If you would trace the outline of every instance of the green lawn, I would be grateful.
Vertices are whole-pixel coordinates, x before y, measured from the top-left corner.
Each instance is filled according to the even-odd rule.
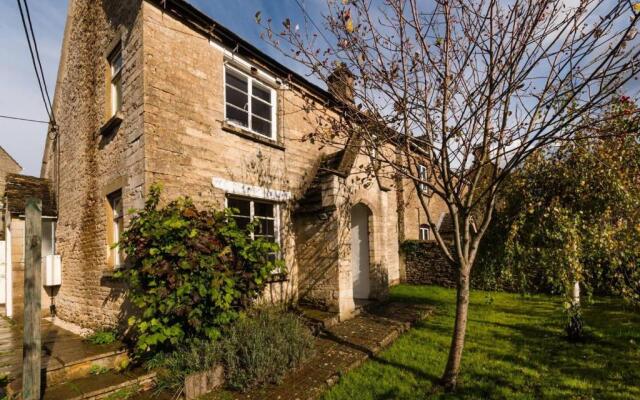
[[[599,298],[586,307],[584,314],[589,337],[584,343],[570,343],[563,339],[561,305],[558,298],[543,296],[524,296],[502,293],[474,292],[471,298],[466,346],[463,354],[461,381],[455,393],[445,395],[436,383],[444,368],[449,347],[455,309],[454,291],[437,287],[399,286],[392,290],[392,300],[427,303],[436,306],[436,314],[407,333],[377,358],[348,374],[324,396],[324,400],[407,399],[443,398],[486,399],[640,399],[640,313],[624,307],[618,300]]]

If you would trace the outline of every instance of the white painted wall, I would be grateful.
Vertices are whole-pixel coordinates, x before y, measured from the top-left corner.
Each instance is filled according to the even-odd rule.
[[[6,241],[0,241],[0,304],[6,304],[6,294],[7,290],[6,283]]]
[[[6,251],[5,252],[6,274],[5,278],[6,288],[5,297],[6,295],[6,301],[5,305],[6,311],[6,316],[10,318],[13,317],[13,298],[12,294],[13,282],[12,258],[11,243],[12,245],[11,231],[8,225],[8,220],[7,225],[5,233],[5,237],[6,241],[5,246]]]

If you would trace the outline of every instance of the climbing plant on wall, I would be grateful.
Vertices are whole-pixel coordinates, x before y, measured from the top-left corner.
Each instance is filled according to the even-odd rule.
[[[120,244],[127,255],[127,262],[117,274],[128,283],[130,300],[138,310],[129,320],[134,335],[136,352],[140,354],[156,349],[170,349],[190,339],[203,339],[214,340],[219,336],[221,328],[233,322],[243,310],[252,304],[260,295],[275,270],[284,271],[284,263],[280,260],[274,260],[273,255],[280,250],[277,244],[261,239],[252,240],[250,233],[258,225],[251,222],[246,229],[240,229],[231,216],[232,210],[215,211],[210,209],[198,209],[189,198],[179,198],[161,207],[159,203],[161,190],[159,186],[153,186],[144,208],[133,216]]]

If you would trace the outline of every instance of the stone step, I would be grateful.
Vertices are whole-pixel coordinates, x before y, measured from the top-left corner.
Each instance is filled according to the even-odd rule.
[[[149,372],[140,368],[122,373],[115,373],[110,371],[102,374],[89,376],[71,381],[49,388],[45,389],[42,400],[59,400],[63,399],[74,400],[98,400],[107,398],[112,399],[122,399],[129,398],[138,393],[147,392],[154,388],[156,384],[155,380],[156,376],[155,372]]]
[[[315,308],[311,306],[300,306],[299,311],[306,323],[311,329],[313,333],[317,335],[321,331],[328,329],[340,323],[339,314],[335,312],[326,311]]]
[[[108,351],[68,362],[57,357],[43,357],[42,362],[42,382],[49,388],[79,379],[87,377],[93,377],[91,374],[92,368],[100,367],[105,369],[112,370],[116,368],[127,357],[126,351],[122,349]],[[19,373],[11,382],[7,388],[8,394],[12,395],[21,393],[22,389],[22,377]]]

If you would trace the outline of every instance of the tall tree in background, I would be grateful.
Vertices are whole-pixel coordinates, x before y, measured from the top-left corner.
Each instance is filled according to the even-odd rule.
[[[589,292],[593,291],[608,295],[620,295],[632,303],[640,304],[640,249],[637,244],[640,239],[640,109],[624,95],[612,103],[609,113],[618,117],[599,124],[595,124],[575,140],[540,150],[510,177],[504,189],[492,229],[501,245],[483,249],[483,266],[495,262],[499,277],[505,281],[515,280],[511,286],[526,291],[548,290],[567,294],[566,308],[579,312],[580,290],[574,290],[577,282]]]
[[[309,134],[310,140],[338,146],[357,143],[362,152],[375,160],[371,163],[413,180],[435,239],[442,251],[457,269],[457,310],[449,357],[442,380],[446,388],[453,389],[457,383],[465,337],[470,289],[469,280],[479,246],[492,218],[496,198],[506,177],[537,149],[560,140],[571,140],[583,127],[584,115],[594,116],[638,71],[637,21],[640,5],[624,1],[439,0],[426,2],[415,0],[329,0],[321,28],[314,20],[294,21],[287,19],[276,25],[256,14],[256,21],[264,27],[263,37],[266,41],[307,68],[313,76],[331,86],[345,86],[347,95],[337,99],[343,106],[340,118],[319,117],[312,113],[317,130]],[[437,231],[437,216],[431,214],[427,206],[432,196],[446,201],[454,226],[453,245],[446,243]],[[351,73],[334,74],[336,66]],[[426,159],[427,174],[418,169]],[[305,107],[308,112],[314,103],[308,102]]]

